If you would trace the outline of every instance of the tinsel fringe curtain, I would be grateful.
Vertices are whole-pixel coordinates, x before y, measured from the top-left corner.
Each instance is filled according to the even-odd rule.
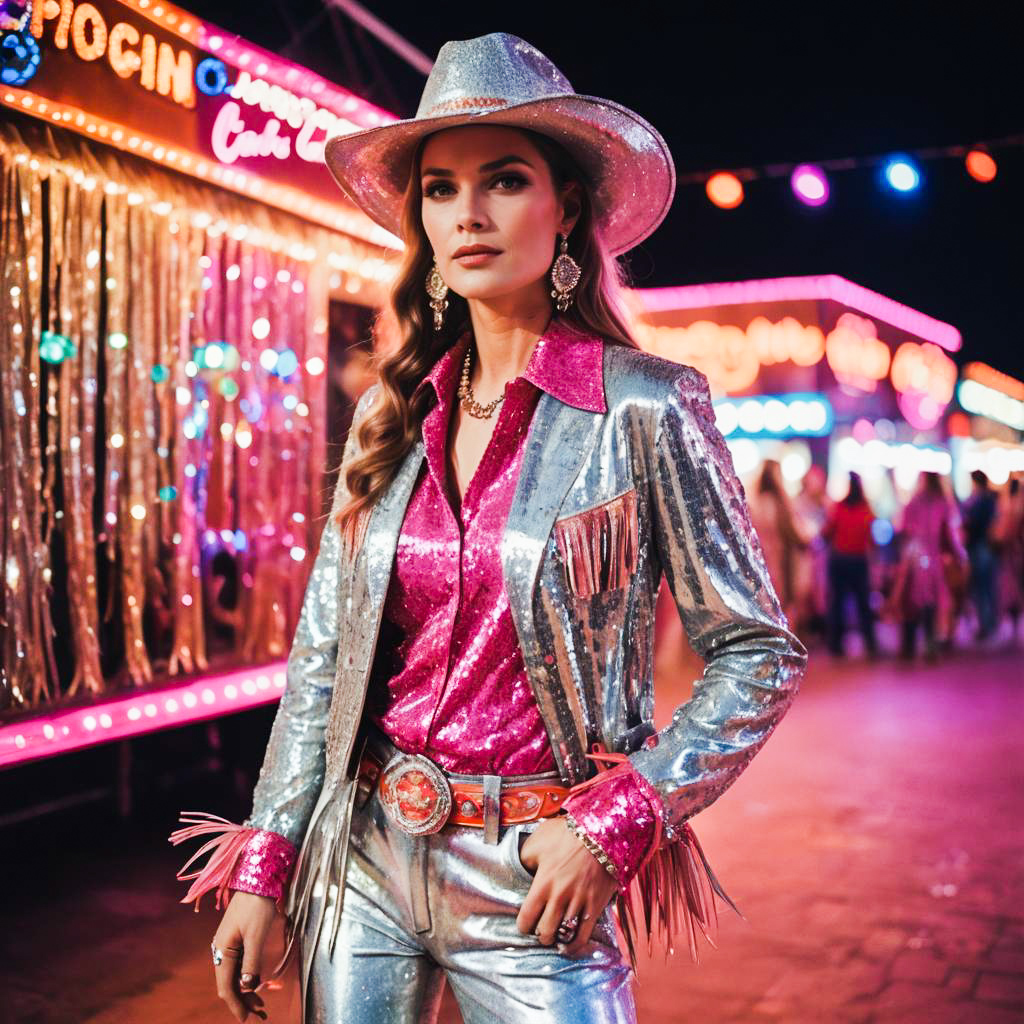
[[[342,251],[354,263],[377,250],[232,195],[214,190],[48,126],[28,122],[0,124],[0,171],[3,183],[0,270],[6,315],[0,318],[0,504],[3,528],[2,660],[0,664],[0,714],[11,714],[208,668],[212,634],[229,663],[255,663],[285,654],[329,496],[324,494],[326,445],[323,363],[308,373],[307,360],[327,358],[328,252]],[[275,373],[266,351],[295,353]],[[203,352],[214,341],[221,354],[204,366]]]

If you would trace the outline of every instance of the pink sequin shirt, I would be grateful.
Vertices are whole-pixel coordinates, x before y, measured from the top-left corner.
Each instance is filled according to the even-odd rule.
[[[447,441],[462,363],[472,335],[467,332],[437,363],[419,387],[432,387],[438,400],[421,424],[426,460],[409,502],[398,542],[367,699],[367,713],[401,751],[426,755],[449,771],[470,774],[518,775],[550,771],[556,767],[549,740],[528,679],[503,582],[499,545],[516,486],[525,440],[541,391],[580,408],[604,412],[602,342],[573,333],[553,323],[536,345],[523,375],[508,383],[491,439],[461,501],[447,468]],[[645,858],[655,834],[657,793],[644,793],[644,781],[633,774],[618,774],[568,799],[563,806],[613,863],[620,889],[625,890]],[[230,887],[266,895],[267,882],[258,882],[250,862],[248,875],[237,872]]]
[[[448,435],[463,361],[471,336],[468,332],[441,358],[420,386],[433,388],[438,400],[421,426],[426,458],[409,503],[398,543],[367,705],[368,713],[399,749],[424,754],[449,771],[471,774],[517,775],[549,771],[556,767],[550,743],[529,682],[502,578],[499,544],[515,490],[529,426],[542,390],[578,406],[603,411],[602,343],[553,325],[536,344],[524,373],[508,383],[492,437],[460,503],[446,457]],[[632,777],[620,776],[569,799],[564,806],[614,863],[621,886],[629,883],[653,839],[655,817],[651,804]]]

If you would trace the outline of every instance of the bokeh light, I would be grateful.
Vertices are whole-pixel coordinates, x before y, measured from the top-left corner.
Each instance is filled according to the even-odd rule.
[[[887,161],[884,168],[884,176],[887,183],[894,191],[905,194],[914,191],[919,187],[921,178],[919,170],[909,157],[901,156],[894,156]]]
[[[713,175],[708,181],[706,187],[707,196],[712,203],[722,209],[732,209],[743,203],[744,195],[743,185],[735,175],[727,172],[720,172]]]
[[[809,164],[802,164],[795,168],[792,173],[790,181],[793,192],[800,201],[806,205],[814,207],[821,206],[827,202],[829,195],[829,185],[823,170],[819,167]]]
[[[977,181],[984,183],[992,182],[997,173],[997,166],[993,158],[986,152],[979,150],[973,150],[967,154],[965,163],[968,174]]]

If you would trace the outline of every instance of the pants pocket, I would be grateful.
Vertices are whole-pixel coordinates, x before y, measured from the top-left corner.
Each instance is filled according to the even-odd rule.
[[[540,820],[509,826],[509,860],[515,874],[528,883],[532,883],[534,876],[524,865],[521,858],[521,849],[527,838],[540,823]]]

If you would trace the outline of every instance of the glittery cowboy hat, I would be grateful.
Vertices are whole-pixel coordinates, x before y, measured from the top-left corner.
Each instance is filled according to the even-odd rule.
[[[445,128],[476,122],[531,129],[560,141],[590,178],[597,221],[608,248],[616,255],[631,249],[650,235],[665,217],[675,191],[675,171],[669,148],[656,129],[636,113],[609,100],[577,94],[561,71],[531,44],[507,33],[492,33],[474,39],[445,42],[430,73],[415,117],[326,140],[325,162],[344,193],[374,221],[399,237],[402,202],[416,147],[425,136]]]

